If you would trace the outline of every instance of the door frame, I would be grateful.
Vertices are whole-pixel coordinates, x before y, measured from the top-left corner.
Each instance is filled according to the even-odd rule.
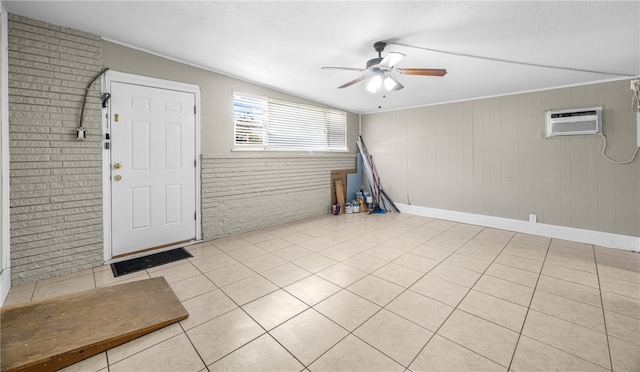
[[[201,204],[201,149],[200,114],[201,110],[200,95],[200,87],[196,85],[148,77],[109,70],[104,74],[102,79],[103,93],[110,93],[110,86],[112,82],[116,82],[170,90],[194,94],[196,110],[195,119],[195,128],[194,151],[196,159],[195,170],[195,178],[196,241],[202,241]],[[112,262],[112,250],[111,201],[111,184],[110,180],[111,166],[111,153],[104,143],[110,142],[105,136],[109,131],[111,118],[109,116],[110,102],[108,102],[107,107],[102,109],[102,177],[103,199],[103,230],[104,252],[104,262]],[[149,251],[144,253],[127,256],[126,259],[149,254]],[[174,248],[170,246],[153,251],[157,252]]]

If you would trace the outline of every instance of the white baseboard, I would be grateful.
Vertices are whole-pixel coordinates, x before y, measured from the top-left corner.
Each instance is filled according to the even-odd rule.
[[[11,270],[12,269],[8,268],[3,270],[0,273],[0,305],[1,307],[4,303],[11,287]]]
[[[616,234],[582,229],[553,225],[544,224],[475,214],[410,205],[396,203],[396,205],[401,212],[416,215],[453,221],[512,231],[590,244],[632,251],[640,251],[640,237]]]

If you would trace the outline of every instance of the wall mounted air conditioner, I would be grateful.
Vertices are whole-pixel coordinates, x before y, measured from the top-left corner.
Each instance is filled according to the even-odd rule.
[[[602,107],[595,107],[593,108],[562,110],[554,110],[546,112],[546,138],[565,135],[584,135],[601,133],[602,113]]]

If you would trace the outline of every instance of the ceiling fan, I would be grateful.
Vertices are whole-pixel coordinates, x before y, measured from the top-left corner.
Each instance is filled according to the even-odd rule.
[[[381,54],[388,43],[378,41],[373,46],[379,57],[369,60],[366,64],[366,68],[332,67],[322,67],[322,69],[328,69],[361,71],[368,71],[370,74],[365,75],[339,86],[338,89],[346,88],[359,82],[371,78],[366,89],[374,94],[383,87],[388,91],[393,91],[405,88],[402,84],[391,76],[395,72],[405,75],[436,76],[443,76],[447,73],[446,69],[401,68],[397,68],[394,66],[406,56],[398,52],[389,52],[383,59]]]

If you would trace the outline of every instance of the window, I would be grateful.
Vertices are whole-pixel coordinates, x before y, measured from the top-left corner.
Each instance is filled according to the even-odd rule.
[[[346,140],[346,113],[341,111],[264,97],[234,94],[235,149],[249,148],[271,150],[339,151],[347,151]]]

